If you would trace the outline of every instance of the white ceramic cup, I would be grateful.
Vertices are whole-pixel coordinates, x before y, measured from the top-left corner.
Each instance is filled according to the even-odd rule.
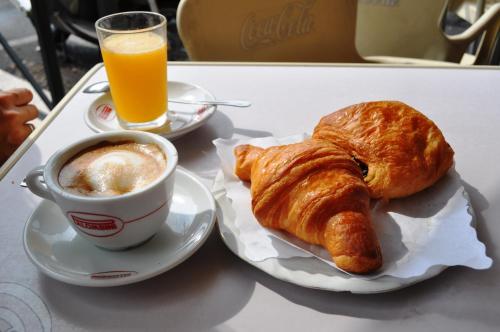
[[[107,249],[118,250],[138,245],[152,237],[161,227],[166,220],[172,199],[173,193],[175,169],[178,162],[178,156],[175,147],[163,137],[149,133],[136,131],[118,131],[99,134],[78,141],[56,152],[44,166],[37,167],[26,176],[27,187],[35,194],[55,202],[60,208],[70,224],[79,235],[96,245]],[[163,173],[154,181],[145,187],[135,191],[115,196],[100,197],[77,195],[64,190],[58,183],[58,176],[60,170],[70,158],[86,148],[106,141],[111,143],[115,142],[132,141],[138,143],[152,143],[160,147],[167,159],[167,166]]]

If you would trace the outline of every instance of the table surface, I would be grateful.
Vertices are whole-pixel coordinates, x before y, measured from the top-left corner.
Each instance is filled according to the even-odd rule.
[[[174,142],[179,152],[179,164],[196,174],[210,187],[220,164],[211,141],[216,138],[282,136],[311,131],[321,116],[344,106],[363,101],[384,99],[404,101],[420,110],[436,122],[455,151],[456,169],[461,175],[477,215],[477,233],[494,262],[492,269],[479,271],[458,267],[449,268],[438,276],[405,289],[378,295],[358,295],[307,289],[278,280],[245,263],[226,248],[216,230],[202,248],[188,260],[172,270],[150,280],[126,286],[101,289],[68,285],[44,276],[30,263],[22,247],[22,232],[25,222],[41,199],[17,185],[33,167],[44,163],[56,149],[93,133],[83,123],[83,114],[96,96],[82,94],[79,90],[82,86],[106,79],[103,68],[96,68],[62,101],[59,114],[50,117],[46,128],[0,182],[0,328],[18,325],[28,331],[43,328],[48,331],[96,330],[249,331],[407,331],[497,331],[500,324],[500,278],[497,260],[500,255],[500,173],[497,168],[500,163],[500,129],[500,70],[492,68],[481,69],[311,65],[189,64],[169,64],[169,79],[197,84],[208,89],[219,99],[248,99],[254,104],[248,109],[220,108],[206,125]]]

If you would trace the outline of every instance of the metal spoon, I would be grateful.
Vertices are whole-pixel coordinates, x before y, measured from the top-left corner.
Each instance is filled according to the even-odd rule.
[[[168,99],[168,102],[173,103],[189,104],[210,105],[217,105],[239,107],[248,107],[252,105],[249,101],[239,100],[188,100],[172,99]],[[107,81],[97,82],[86,87],[83,91],[83,93],[103,93],[109,91],[109,84]]]

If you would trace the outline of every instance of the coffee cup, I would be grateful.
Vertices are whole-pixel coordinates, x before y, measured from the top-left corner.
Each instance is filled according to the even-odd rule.
[[[136,131],[118,131],[99,134],[78,141],[56,152],[44,166],[37,167],[27,175],[26,182],[29,189],[35,194],[56,203],[74,230],[82,237],[100,247],[113,250],[120,250],[141,244],[158,232],[162,225],[166,221],[173,195],[174,179],[178,158],[176,149],[169,141],[162,137],[154,134]],[[130,177],[139,172],[143,171],[150,175],[151,171],[142,165],[148,165],[148,161],[141,165],[143,155],[137,156],[124,148],[126,144],[128,149],[142,151],[142,146],[153,147],[165,156],[165,163],[160,164],[157,175],[139,186],[130,187]],[[74,176],[76,185],[61,185],[60,180],[61,170],[81,157],[88,158],[77,173],[87,174],[81,179],[86,179],[84,190],[78,187],[80,179]],[[120,173],[113,169],[102,176],[98,172],[105,172],[107,168],[112,167],[118,158]],[[122,192],[113,189],[113,183],[119,183],[115,187],[121,187],[124,180],[130,188]],[[96,194],[88,185],[97,181],[97,189],[107,188]],[[115,178],[115,174],[124,174],[125,178]],[[134,169],[129,172],[127,162]],[[88,156],[89,151],[97,156]],[[103,145],[107,150],[99,150]],[[141,148],[134,148],[135,143]]]

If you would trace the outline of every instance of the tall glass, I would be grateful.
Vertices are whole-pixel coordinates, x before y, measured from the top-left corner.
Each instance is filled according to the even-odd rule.
[[[166,32],[166,18],[162,15],[150,12],[123,12],[100,18],[95,24],[104,63],[110,85],[112,98],[116,108],[116,112],[121,126],[126,129],[147,130],[163,126],[167,120],[167,47]]]

